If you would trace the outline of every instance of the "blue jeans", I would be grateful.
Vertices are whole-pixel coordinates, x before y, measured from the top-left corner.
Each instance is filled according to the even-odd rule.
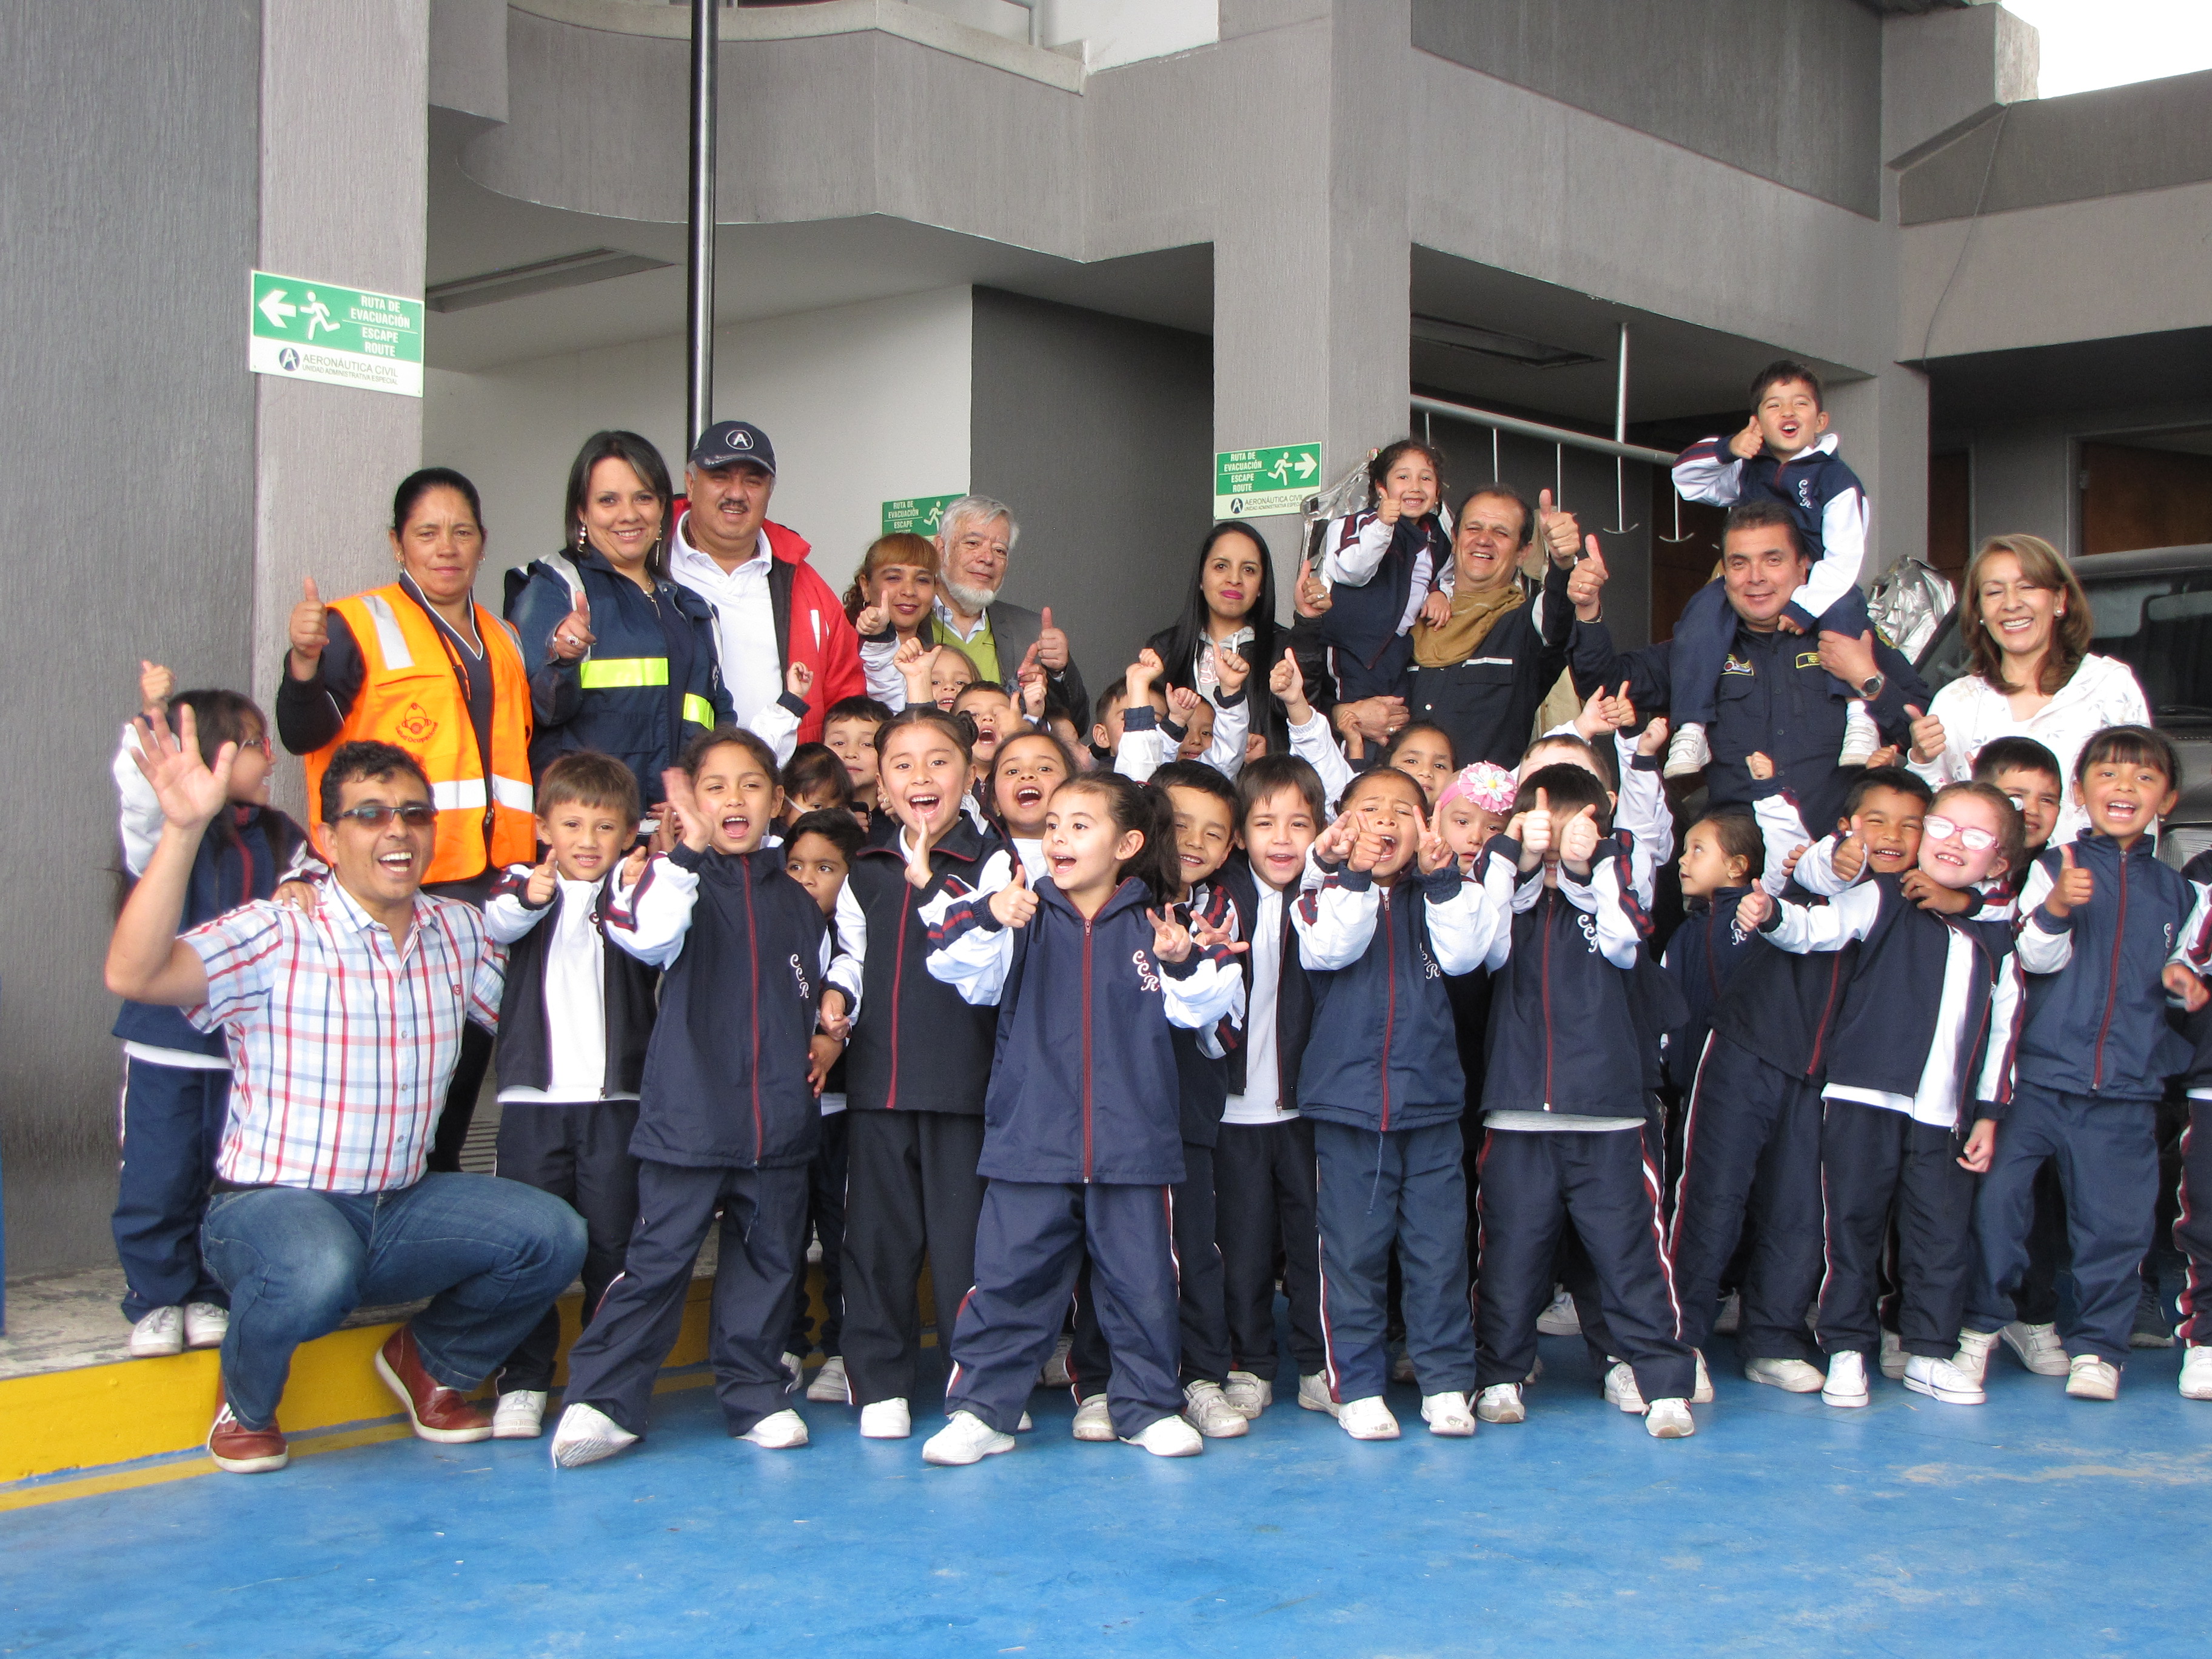
[[[577,1274],[587,1243],[584,1221],[562,1200],[514,1182],[485,1176],[436,1173],[405,1188],[373,1194],[335,1194],[283,1187],[218,1193],[211,1199],[201,1237],[205,1259],[230,1296],[231,1318],[221,1355],[227,1402],[240,1424],[257,1429],[274,1422],[295,1346],[335,1330],[355,1308],[433,1298],[410,1322],[424,1368],[439,1384],[465,1390],[475,1388],[501,1364]]]

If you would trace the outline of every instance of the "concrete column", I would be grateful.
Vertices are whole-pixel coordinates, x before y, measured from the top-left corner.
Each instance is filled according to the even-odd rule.
[[[412,297],[423,293],[426,235],[428,0],[264,0],[262,27],[259,264],[262,269]],[[259,375],[257,386],[253,690],[264,702],[273,696],[289,611],[311,574],[328,599],[386,581],[393,569],[384,531],[393,488],[422,459],[422,399]],[[278,769],[277,799],[298,811],[301,776],[295,765]]]
[[[1277,33],[1282,73],[1252,105],[1243,144],[1272,159],[1223,223],[1215,246],[1214,446],[1222,450],[1322,439],[1324,474],[1332,481],[1376,447],[1407,429],[1410,229],[1406,107],[1401,88],[1410,36],[1409,0],[1339,0],[1325,17]],[[1301,527],[1294,515],[1256,521],[1274,554],[1285,615]]]
[[[1927,375],[1906,364],[1891,363],[1873,378],[1830,387],[1826,399],[1832,428],[1841,434],[1841,453],[1866,487],[1870,506],[1867,556],[1861,570],[1862,585],[1868,585],[1899,557],[1925,555],[1928,503],[1929,403]]]

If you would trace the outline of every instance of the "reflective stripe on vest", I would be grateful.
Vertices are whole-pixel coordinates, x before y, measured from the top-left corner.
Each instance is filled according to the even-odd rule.
[[[380,594],[373,592],[361,596],[375,629],[380,653],[387,670],[403,670],[413,667],[414,659],[400,623],[391,605]]]
[[[432,804],[441,811],[482,810],[486,802],[486,788],[483,779],[470,779],[432,784]],[[534,789],[531,783],[495,775],[490,781],[490,798],[502,806],[523,811],[534,811]]]
[[[582,690],[597,690],[665,686],[669,680],[668,661],[665,657],[586,659],[579,666],[579,680]]]
[[[683,699],[683,718],[684,721],[710,729],[714,728],[715,721],[713,708],[709,700],[696,694],[687,693]]]

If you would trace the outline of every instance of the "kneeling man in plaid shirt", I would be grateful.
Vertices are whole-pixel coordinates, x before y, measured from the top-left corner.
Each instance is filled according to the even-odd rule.
[[[357,741],[337,749],[322,780],[316,838],[334,873],[313,913],[257,901],[178,937],[176,932],[199,838],[225,803],[233,746],[203,763],[189,710],[178,735],[141,720],[138,763],[160,795],[165,821],[160,843],[118,918],[106,967],[109,989],[136,1000],[183,1007],[199,1029],[224,1031],[234,1074],[231,1107],[202,1237],[205,1259],[232,1298],[231,1322],[221,1352],[223,1395],[207,1444],[216,1464],[235,1473],[282,1468],[289,1456],[276,1417],[295,1347],[337,1328],[355,1308],[430,1298],[429,1305],[384,1343],[374,1363],[423,1439],[454,1443],[489,1437],[490,1414],[465,1399],[528,1333],[579,1270],[586,1243],[583,1221],[560,1199],[495,1176],[425,1172],[425,1158],[468,1019],[493,1027],[501,1001],[505,957],[470,906],[419,892],[435,840],[436,811],[422,768],[398,747]]]

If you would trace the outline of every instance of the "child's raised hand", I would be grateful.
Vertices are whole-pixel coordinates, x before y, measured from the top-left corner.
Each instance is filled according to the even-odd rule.
[[[1133,703],[1147,700],[1153,684],[1164,671],[1164,665],[1157,652],[1147,647],[1139,652],[1134,663],[1125,672],[1124,681],[1128,702]]]
[[[1747,772],[1754,781],[1764,782],[1772,780],[1776,775],[1776,768],[1771,757],[1762,751],[1753,751],[1745,757]]]
[[[1664,716],[1655,716],[1649,721],[1636,744],[1636,752],[1643,757],[1661,754],[1667,747],[1670,734],[1669,723]]]
[[[1974,903],[1973,895],[1967,890],[1949,888],[1936,881],[1926,872],[1917,867],[1907,872],[1900,881],[1900,894],[1923,910],[1937,914],[1964,914]]]
[[[1957,1160],[1961,1167],[1975,1173],[1986,1173],[1992,1163],[1998,1127],[1995,1120],[1978,1119],[1966,1141],[1962,1156]]]
[[[1187,960],[1193,948],[1193,935],[1176,918],[1171,907],[1164,911],[1147,908],[1146,916],[1154,927],[1154,954],[1163,963],[1180,963]]]
[[[1849,831],[1836,842],[1831,862],[1837,878],[1845,882],[1855,881],[1866,867],[1868,848],[1862,829],[1861,818],[1855,816],[1850,820]]]
[[[1042,721],[1047,686],[1047,673],[1038,661],[1039,647],[1032,642],[1017,671],[1016,678],[1024,714],[1034,725]]]
[[[1613,699],[1613,694],[1601,684],[1589,696],[1573,722],[1573,729],[1587,741],[1593,742],[1616,728],[1611,713]]]
[[[1423,818],[1420,822],[1420,836],[1418,855],[1419,871],[1423,875],[1432,874],[1455,864],[1456,856],[1443,837],[1440,824]]]
[[[1189,688],[1170,687],[1167,693],[1170,720],[1187,731],[1201,700],[1198,693]]]
[[[1202,951],[1221,951],[1232,954],[1249,951],[1249,943],[1233,937],[1231,931],[1225,921],[1219,924],[1210,923],[1202,917],[1194,915],[1188,931],[1194,949]]]
[[[2192,1013],[2201,1011],[2212,999],[2212,994],[2199,976],[2182,963],[2169,963],[2163,970],[2162,981],[2168,993],[2181,1001],[2186,1012]]]
[[[1376,511],[1381,522],[1387,526],[1395,526],[1401,515],[1401,503],[1386,484],[1377,487]]]
[[[1028,885],[1025,866],[1015,856],[1011,882],[993,893],[989,901],[990,914],[1003,926],[1018,928],[1025,926],[1036,912],[1039,902],[1036,895]]]
[[[1343,813],[1329,824],[1316,839],[1313,849],[1317,859],[1327,864],[1336,865],[1342,864],[1349,855],[1358,835],[1358,823],[1350,813]]]
[[[1346,866],[1352,870],[1364,872],[1371,872],[1380,861],[1384,853],[1384,838],[1379,831],[1362,826],[1358,828]]]
[[[1601,839],[1595,817],[1595,807],[1585,805],[1559,828],[1559,857],[1563,864],[1579,869],[1587,868]]]
[[[213,768],[203,761],[198,743],[196,716],[186,705],[179,710],[178,731],[173,734],[166,720],[156,723],[142,716],[135,724],[137,740],[132,750],[133,760],[159,798],[166,823],[196,831],[203,828],[222,811],[227,801],[230,775],[238,752],[237,744],[227,742],[219,748]]]
[[[824,988],[820,1000],[818,1010],[818,1024],[821,1030],[842,1044],[849,1040],[851,1027],[847,994],[842,988],[833,985]]]
[[[1755,415],[1747,421],[1746,426],[1731,437],[1729,446],[1729,452],[1741,459],[1756,459],[1763,451],[1765,441],[1763,434]]]
[[[801,702],[805,702],[814,679],[814,671],[811,665],[794,658],[788,666],[785,678],[785,688],[788,695]]]
[[[2091,902],[2094,895],[2094,877],[2088,869],[2075,866],[2071,844],[2060,847],[2062,869],[2044,903],[2045,908],[2054,918],[2063,918]]]
[[[1942,753],[1947,744],[1947,733],[1940,719],[1924,713],[1917,707],[1908,705],[1905,711],[1910,721],[1911,758],[1924,764],[1933,762]]]
[[[1285,648],[1280,660],[1272,666],[1269,676],[1269,690],[1291,710],[1305,707],[1304,677],[1297,661],[1295,650]],[[1304,725],[1304,718],[1296,718],[1291,723]]]
[[[1904,754],[1898,745],[1889,744],[1877,749],[1870,754],[1866,763],[1869,769],[1892,767],[1901,764]]]
[[[925,647],[918,635],[902,642],[894,653],[893,663],[905,682],[909,705],[933,702],[932,677],[941,647],[933,646]]]
[[[1214,653],[1214,665],[1218,683],[1224,694],[1232,695],[1243,690],[1250,674],[1250,664],[1241,653],[1225,648],[1217,648]]]
[[[1810,850],[1809,844],[1799,843],[1784,856],[1781,868],[1781,876],[1785,882],[1792,876],[1798,863],[1804,854]]]
[[[816,1097],[820,1097],[828,1075],[843,1053],[844,1044],[837,1038],[818,1032],[810,1037],[809,1052],[808,1080]]]
[[[1757,931],[1775,911],[1775,900],[1762,888],[1754,886],[1738,902],[1735,918],[1736,926],[1747,933]]]
[[[1431,590],[1424,600],[1419,619],[1423,625],[1434,629],[1443,627],[1450,620],[1452,597],[1441,589]]]
[[[525,900],[533,908],[541,908],[550,903],[557,890],[557,869],[552,854],[549,852],[544,860],[533,869],[525,890]]]
[[[698,804],[691,777],[680,768],[668,768],[664,773],[664,818],[672,811],[678,822],[676,833],[682,844],[695,852],[704,851],[710,843],[711,832],[707,816]]]
[[[640,845],[632,850],[622,865],[618,877],[618,886],[624,890],[635,888],[642,877],[653,854],[651,844]],[[656,830],[655,839],[660,832]]]
[[[1519,839],[1522,848],[1521,868],[1525,872],[1532,869],[1552,852],[1554,843],[1554,826],[1546,789],[1538,788],[1534,805],[1519,816]]]
[[[139,687],[142,713],[150,720],[160,721],[165,719],[168,702],[176,690],[174,672],[162,665],[142,659]]]

